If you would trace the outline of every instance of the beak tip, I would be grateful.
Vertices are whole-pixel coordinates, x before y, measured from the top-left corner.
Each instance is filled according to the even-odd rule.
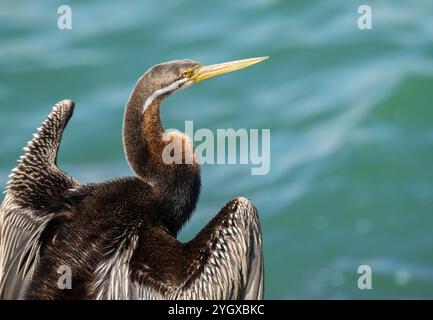
[[[270,56],[264,56],[256,58],[259,62],[264,61],[270,58],[268,57]]]
[[[270,58],[268,57],[270,56],[263,56],[261,57],[260,57],[249,59],[255,62],[251,63],[253,64],[260,63]]]

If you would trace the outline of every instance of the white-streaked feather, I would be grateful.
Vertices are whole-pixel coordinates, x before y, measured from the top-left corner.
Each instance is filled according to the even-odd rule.
[[[146,285],[131,281],[130,260],[139,240],[137,236],[124,235],[122,242],[112,254],[102,263],[98,267],[95,273],[95,283],[93,289],[97,299],[137,299],[141,300],[160,299],[263,299],[263,262],[260,226],[256,212],[249,200],[242,198],[238,198],[235,213],[229,216],[232,221],[227,228],[222,224],[211,234],[208,242],[204,244],[204,248],[200,252],[203,256],[208,248],[215,247],[202,269],[199,264],[191,270],[189,276],[180,284],[174,287],[167,284],[152,282],[150,278]],[[230,233],[224,233],[227,229],[231,229]],[[198,261],[203,261],[202,257],[198,257]]]
[[[142,113],[144,114],[144,113],[151,104],[159,97],[172,92],[181,88],[182,89],[187,87],[193,83],[191,82],[186,79],[180,79],[161,89],[157,90],[149,96],[146,100],[143,105]]]
[[[25,154],[20,157],[18,164],[11,172],[5,191],[5,197],[0,209],[0,299],[19,299],[31,276],[37,262],[37,258],[40,245],[39,239],[45,227],[54,215],[49,212],[40,212],[35,209],[28,196],[43,191],[38,185],[43,180],[38,174],[43,171],[46,175],[44,179],[51,174],[63,178],[72,187],[78,185],[74,180],[61,172],[55,165],[55,160],[62,133],[73,107],[70,101],[65,100],[58,103],[53,107],[53,111],[48,118],[37,131],[24,149]]]

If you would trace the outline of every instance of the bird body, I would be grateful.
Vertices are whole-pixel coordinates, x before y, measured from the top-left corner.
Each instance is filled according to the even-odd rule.
[[[25,149],[25,153],[11,175],[0,211],[0,298],[5,299],[257,299],[263,298],[263,264],[261,230],[257,211],[249,200],[241,197],[228,202],[203,230],[189,242],[181,243],[175,237],[194,211],[200,192],[200,168],[197,160],[179,165],[165,163],[162,156],[165,146],[174,139],[180,138],[183,158],[193,146],[187,137],[182,134],[161,139],[164,132],[159,113],[161,101],[174,91],[215,75],[244,67],[246,59],[235,64],[204,66],[192,60],[181,60],[158,65],[146,72],[138,81],[131,94],[125,110],[123,135],[126,158],[136,176],[121,178],[101,183],[81,185],[57,167],[56,158],[63,132],[74,110],[74,103],[69,100],[59,102]],[[70,288],[62,288],[59,284],[59,270],[66,266],[72,272],[72,284]]]

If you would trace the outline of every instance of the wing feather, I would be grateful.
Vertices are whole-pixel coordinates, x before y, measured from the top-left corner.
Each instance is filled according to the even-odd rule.
[[[166,232],[160,232],[160,237],[146,242],[145,250],[162,250],[155,256],[161,256],[160,260],[154,258],[152,262],[144,260],[139,263],[130,263],[135,251],[140,249],[137,236],[133,241],[125,241],[112,256],[100,265],[95,275],[96,283],[94,287],[94,293],[98,299],[245,299],[253,300],[263,299],[264,277],[261,228],[257,212],[251,202],[244,198],[236,198],[228,203],[194,239],[183,245]],[[178,269],[187,271],[182,276],[166,268],[167,254],[173,259],[177,259]],[[149,247],[153,241],[157,245],[153,248]],[[146,251],[137,253],[143,256],[147,255]],[[166,252],[165,248],[170,248],[171,252]],[[153,277],[152,273],[157,273],[157,277]],[[145,276],[133,277],[138,274]]]
[[[72,115],[74,104],[69,100],[65,100],[56,104],[48,118],[41,126],[25,148],[25,154],[20,157],[17,167],[13,169],[5,191],[5,198],[0,208],[0,299],[15,299],[19,298],[34,269],[40,245],[40,237],[46,226],[55,215],[56,208],[52,204],[67,190],[78,186],[77,182],[57,168],[56,159],[63,131]]]

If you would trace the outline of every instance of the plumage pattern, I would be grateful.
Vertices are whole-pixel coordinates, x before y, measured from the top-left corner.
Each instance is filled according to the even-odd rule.
[[[256,210],[247,198],[237,198],[227,204],[202,233],[211,238],[207,241],[195,239],[191,242],[199,242],[202,246],[199,257],[191,267],[188,278],[184,282],[174,293],[172,297],[176,299],[263,299],[263,262],[261,229]],[[203,235],[199,233],[198,238]]]
[[[260,225],[256,211],[249,200],[244,198],[237,198],[228,203],[203,231],[188,243],[182,245],[184,256],[195,256],[188,263],[186,276],[180,281],[174,284],[163,280],[157,281],[150,276],[138,281],[131,278],[131,271],[130,264],[133,252],[137,249],[137,236],[125,237],[117,251],[97,267],[94,289],[97,299],[179,299],[186,300],[209,299],[263,299],[263,264],[261,230]],[[151,273],[148,265],[141,265],[142,270],[135,270],[144,274]],[[168,279],[170,275],[161,273],[158,275]],[[171,236],[167,234],[163,234],[162,238]],[[178,261],[180,269],[182,262]]]
[[[58,169],[56,165],[56,157],[63,131],[73,111],[73,103],[67,99],[55,105],[52,112],[33,136],[24,149],[25,153],[18,162],[17,167],[13,169],[5,191],[5,198],[0,209],[0,299],[14,299],[19,298],[31,275],[37,258],[40,244],[40,236],[47,225],[54,215],[53,211],[57,210],[55,200],[59,195],[68,189],[78,186],[77,182]]]

